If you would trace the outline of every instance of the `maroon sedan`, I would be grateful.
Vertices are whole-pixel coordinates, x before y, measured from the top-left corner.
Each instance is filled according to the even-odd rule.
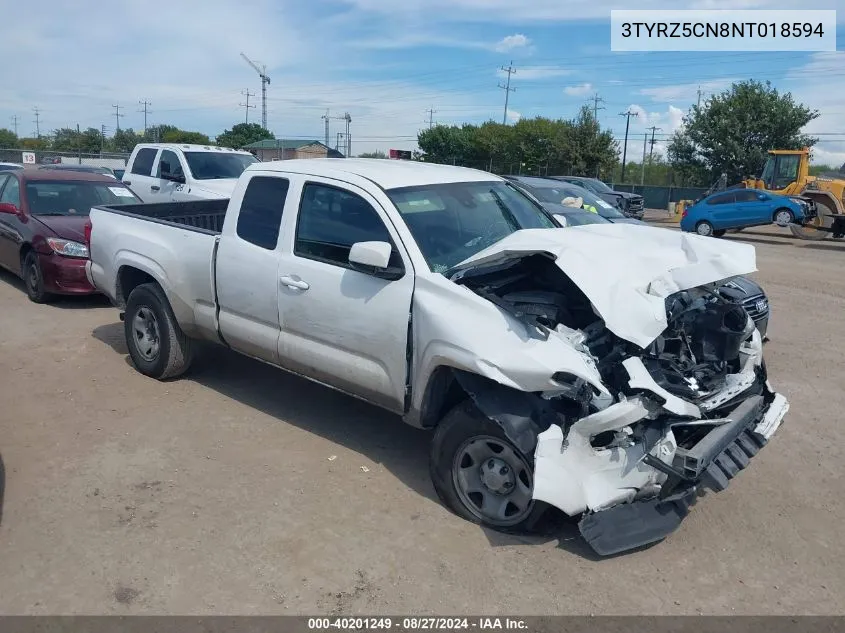
[[[57,294],[71,295],[90,294],[97,292],[86,279],[85,266],[89,256],[85,233],[90,207],[103,204],[111,205],[141,202],[122,182],[107,176],[89,173],[52,170],[25,170],[0,173],[0,265],[24,279],[29,299],[41,304]]]

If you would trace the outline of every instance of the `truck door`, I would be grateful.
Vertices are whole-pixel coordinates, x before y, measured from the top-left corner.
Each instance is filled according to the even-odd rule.
[[[298,205],[288,204],[298,213],[286,215],[284,222],[284,243],[278,269],[280,329],[279,362],[284,367],[358,396],[397,412],[404,410],[409,319],[414,282],[412,265],[387,215],[377,201],[364,190],[352,184],[311,176],[303,183]],[[404,268],[404,276],[392,281],[353,269],[348,260],[350,249],[355,242],[385,241],[392,245],[391,266]]]
[[[151,193],[154,202],[170,202],[175,200],[184,187],[185,171],[179,156],[176,152],[164,148],[160,154],[154,170],[156,183],[151,183],[159,188]]]
[[[156,197],[158,184],[158,179],[153,177],[153,169],[159,150],[151,147],[144,147],[139,150],[124,174],[123,181],[143,202],[148,203],[157,201]]]
[[[230,210],[237,209],[237,217],[227,217],[218,248],[215,271],[220,330],[227,343],[233,348],[246,354],[278,365],[278,342],[280,333],[278,268],[279,264],[278,241],[283,212],[290,184],[288,179],[273,175],[263,175],[259,172],[247,180],[246,187],[236,192],[230,203]]]

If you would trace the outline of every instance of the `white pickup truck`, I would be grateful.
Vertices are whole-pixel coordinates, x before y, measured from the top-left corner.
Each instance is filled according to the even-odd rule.
[[[147,143],[136,145],[131,154],[122,178],[123,182],[145,203],[151,203],[208,199],[226,199],[230,198],[240,175],[248,165],[259,161],[249,152],[213,146],[167,143]]]
[[[431,476],[439,497],[460,516],[502,530],[528,529],[549,504],[580,520],[581,532],[598,554],[610,554],[659,540],[677,528],[700,491],[721,491],[775,433],[789,408],[786,399],[773,391],[767,379],[760,335],[743,309],[714,292],[718,282],[755,271],[754,247],[645,226],[603,225],[556,228],[549,214],[503,179],[481,171],[401,161],[319,159],[256,164],[244,171],[230,200],[91,209],[89,278],[123,311],[127,344],[135,368],[159,380],[177,376],[189,367],[194,340],[213,341],[393,411],[410,424],[435,430],[430,451]]]

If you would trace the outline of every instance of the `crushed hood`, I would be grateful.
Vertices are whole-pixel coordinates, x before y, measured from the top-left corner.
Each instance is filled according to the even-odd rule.
[[[667,328],[665,297],[679,291],[717,282],[756,271],[756,256],[753,246],[644,225],[602,224],[556,229],[525,229],[512,234],[457,265],[453,270],[460,276],[460,271],[498,265],[531,255],[544,254],[554,258],[556,265],[582,290],[606,325],[614,334],[644,348]]]

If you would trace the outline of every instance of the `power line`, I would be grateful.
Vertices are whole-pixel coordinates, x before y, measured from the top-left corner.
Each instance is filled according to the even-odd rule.
[[[599,106],[599,102],[603,103],[606,101],[597,94],[599,93],[595,93],[593,97],[589,100],[593,102],[593,108],[594,120],[598,121],[597,113],[599,109],[607,109],[603,106]]]
[[[638,118],[638,113],[628,110],[625,112],[619,114],[626,117],[626,127],[623,152],[623,157],[621,175],[621,182],[624,183],[626,163],[627,149],[628,134],[629,130],[630,118],[633,116]]]
[[[119,121],[120,118],[126,116],[120,113],[121,106],[117,105],[112,105],[112,106],[115,110],[116,126],[115,130],[120,132]]]
[[[36,137],[39,138],[41,137],[40,132],[40,111],[38,107],[34,107],[33,110],[35,118],[34,122],[36,126]]]
[[[148,106],[152,104],[145,100],[143,101],[139,101],[139,104],[143,105],[143,110],[139,110],[139,112],[143,112],[144,116],[144,133],[146,136],[147,126],[147,115],[152,112],[148,110]]]
[[[437,112],[437,111],[433,109],[433,107],[426,110],[429,114],[429,128],[430,130],[433,126],[433,114]]]
[[[654,126],[645,129],[652,131],[651,138],[649,156],[649,165],[652,161],[653,150],[655,142],[655,131],[663,129],[659,127]]]
[[[498,88],[505,90],[505,101],[503,119],[503,125],[507,124],[507,117],[509,97],[510,92],[515,92],[517,88],[511,88],[510,85],[511,75],[516,73],[516,69],[513,66],[512,60],[506,69],[503,65],[500,70],[507,72],[507,80],[506,85],[498,84]]]
[[[248,89],[240,94],[245,95],[245,103],[238,104],[245,109],[245,123],[249,124],[248,123],[249,109],[257,107],[254,105],[250,105],[249,100],[251,96],[255,96],[255,93],[250,93],[249,89]]]

